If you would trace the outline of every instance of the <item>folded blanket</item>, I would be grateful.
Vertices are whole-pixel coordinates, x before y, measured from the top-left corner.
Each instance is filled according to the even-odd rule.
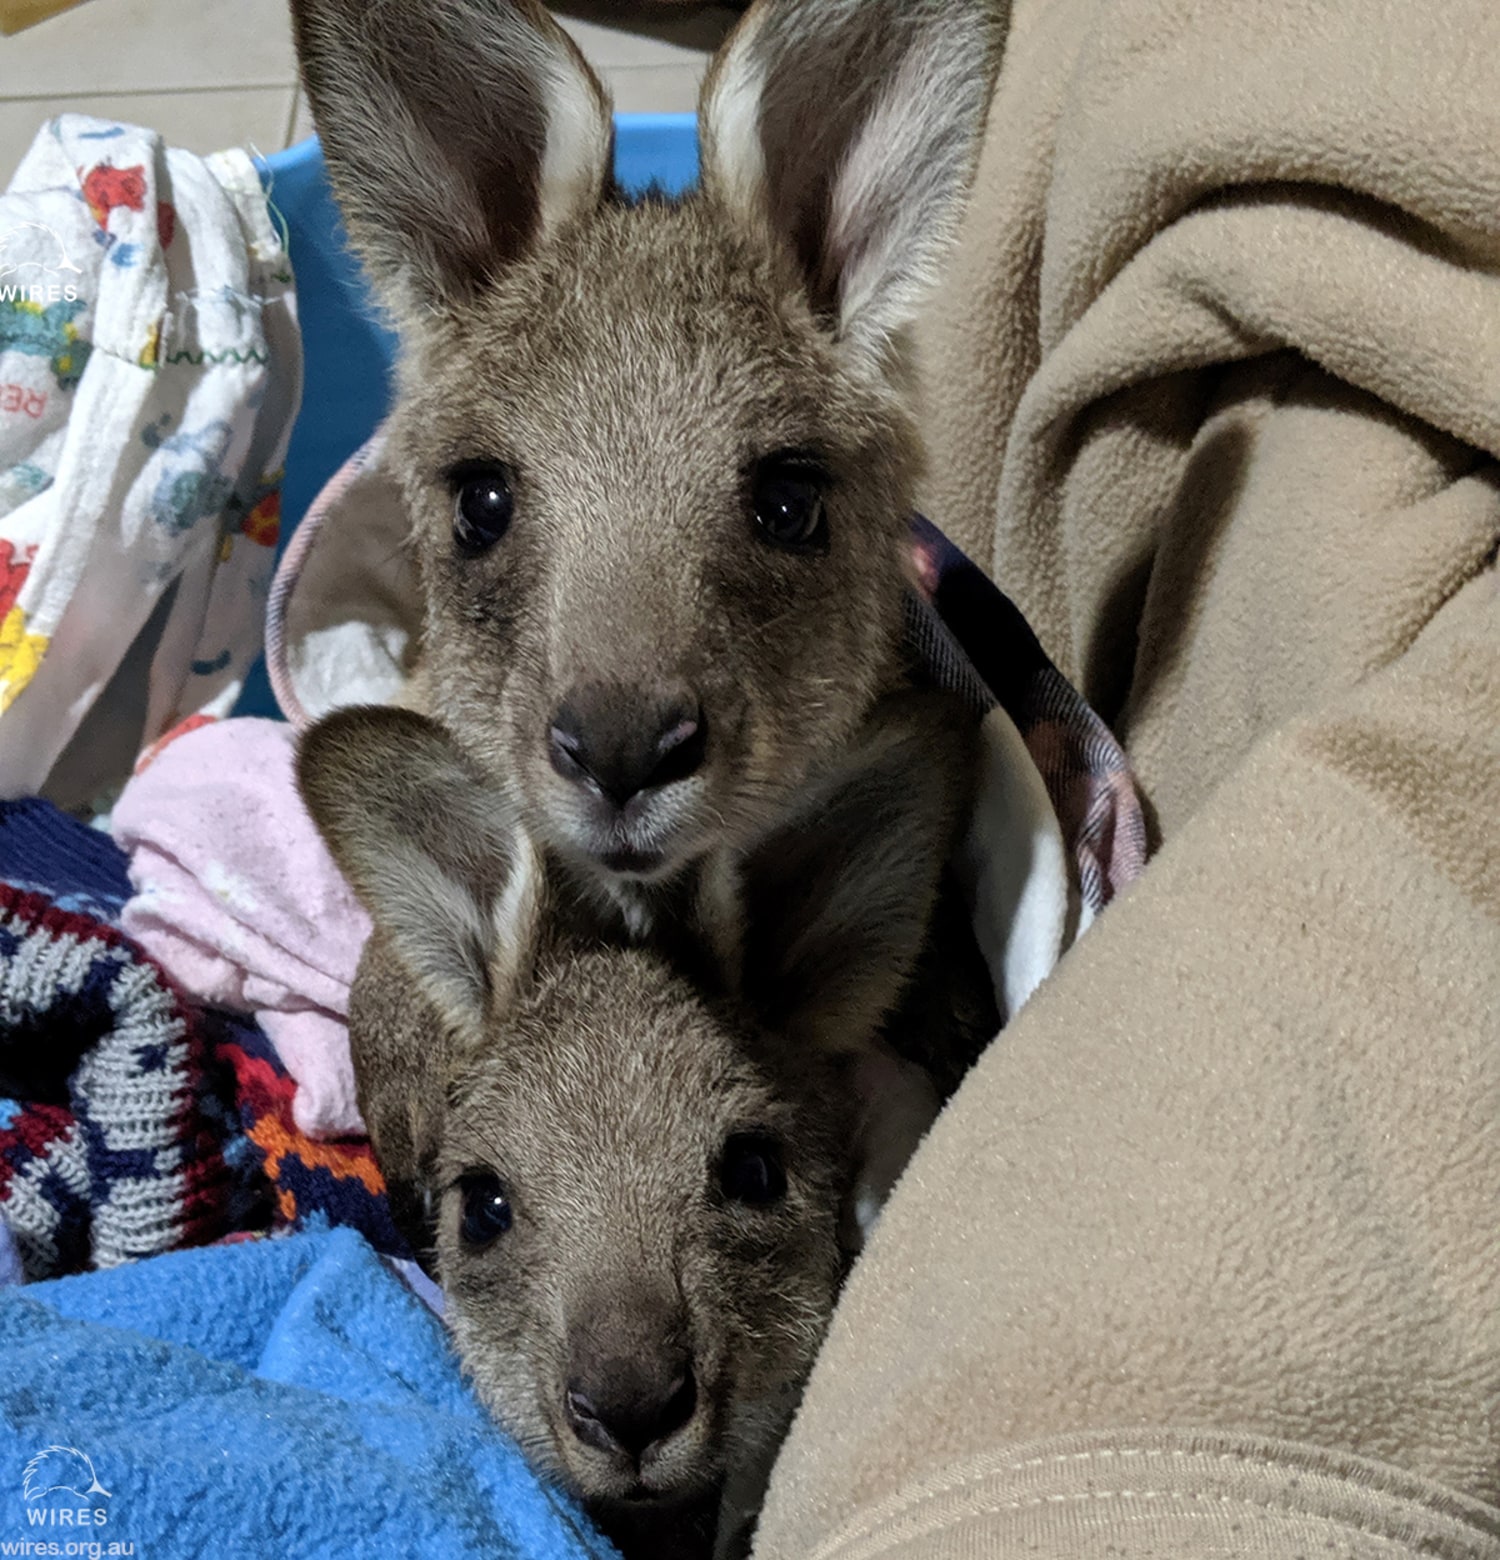
[[[0,796],[43,790],[67,806],[87,805],[125,780],[139,747],[194,711],[227,712],[261,646],[262,611],[278,530],[280,473],[301,383],[292,276],[253,164],[242,151],[201,158],[167,146],[150,131],[80,115],[64,115],[43,127],[0,201]]]
[[[540,1483],[466,1388],[439,1321],[353,1232],[338,1231],[170,1255],[111,1272],[0,1292],[0,1464],[13,1472],[0,1491],[0,1532],[8,1537],[133,1543],[137,1554],[193,1560],[212,1554],[278,1557],[435,1555],[513,1560],[605,1560],[613,1553],[566,1497]]]

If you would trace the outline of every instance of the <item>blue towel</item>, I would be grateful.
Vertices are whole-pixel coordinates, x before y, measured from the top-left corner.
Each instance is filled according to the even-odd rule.
[[[174,1253],[126,1266],[0,1292],[0,1543],[27,1538],[100,1545],[135,1543],[134,1554],[151,1557],[486,1556],[493,1560],[609,1560],[614,1554],[567,1497],[541,1483],[465,1386],[438,1320],[355,1232],[340,1230]]]

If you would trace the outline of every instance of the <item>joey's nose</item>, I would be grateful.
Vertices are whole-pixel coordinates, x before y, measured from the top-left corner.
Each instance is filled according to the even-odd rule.
[[[665,690],[629,689],[610,685],[576,687],[554,713],[548,736],[549,757],[555,771],[568,780],[593,787],[622,808],[640,791],[686,778],[702,766],[708,731],[700,702],[684,688]]]
[[[697,1389],[690,1361],[680,1355],[653,1360],[638,1359],[613,1361],[570,1380],[565,1395],[565,1408],[570,1426],[579,1440],[604,1452],[623,1453],[634,1461],[688,1423],[697,1406]]]

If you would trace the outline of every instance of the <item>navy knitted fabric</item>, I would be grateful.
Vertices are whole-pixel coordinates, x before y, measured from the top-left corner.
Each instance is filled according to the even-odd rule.
[[[131,890],[124,854],[111,838],[35,799],[0,804],[0,1217],[15,1241],[27,1279],[51,1277],[247,1231],[352,1225],[384,1251],[405,1254],[391,1221],[384,1187],[367,1140],[311,1141],[296,1128],[292,1107],[295,1086],[264,1036],[248,1017],[201,1008],[182,993],[116,923]]]
[[[223,1152],[223,1109],[207,1079],[208,1056],[197,1013],[160,970],[114,924],[130,891],[123,853],[104,835],[35,799],[0,804],[0,1212],[12,1234],[29,1278],[90,1266],[102,1266],[216,1238],[231,1226],[236,1212]]]
[[[17,889],[42,894],[60,909],[81,913],[115,925],[122,907],[133,891],[127,873],[127,859],[107,833],[83,824],[40,798],[0,801],[0,880]]]

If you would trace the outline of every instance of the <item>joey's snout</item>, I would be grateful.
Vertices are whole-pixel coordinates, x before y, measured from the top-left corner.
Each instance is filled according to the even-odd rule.
[[[685,685],[659,689],[635,689],[615,684],[592,684],[575,688],[554,713],[549,731],[549,754],[554,770],[566,779],[592,789],[621,810],[640,792],[687,778],[700,768],[706,752],[707,722],[699,700]]]
[[[637,1464],[691,1420],[697,1407],[697,1386],[690,1359],[682,1351],[668,1351],[653,1358],[616,1359],[584,1366],[570,1381],[565,1392],[565,1410],[572,1433],[587,1446]]]
[[[707,717],[699,697],[683,682],[638,688],[619,683],[576,684],[554,711],[547,730],[547,753],[553,771],[572,786],[596,837],[595,853],[608,864],[627,870],[653,866],[671,807],[666,792],[699,772],[707,758],[709,733]]]
[[[570,1457],[588,1489],[608,1490],[617,1498],[670,1495],[698,1481],[706,1400],[693,1353],[685,1342],[686,1319],[672,1307],[617,1305],[613,1311],[599,1314],[571,1335],[561,1396],[559,1433],[573,1441]]]

